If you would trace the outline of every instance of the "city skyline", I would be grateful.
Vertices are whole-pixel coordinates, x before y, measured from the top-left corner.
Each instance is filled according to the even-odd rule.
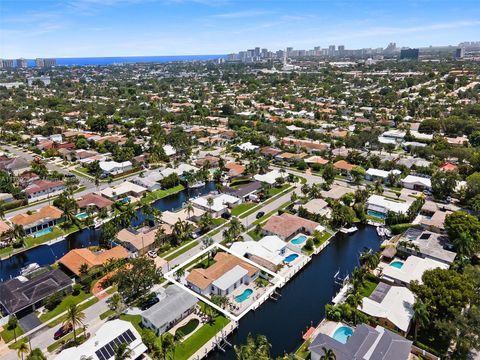
[[[456,45],[463,41],[475,41],[480,39],[480,11],[473,1],[442,2],[424,1],[394,1],[387,4],[378,1],[350,2],[313,2],[307,1],[287,2],[264,2],[213,0],[167,0],[163,1],[143,0],[81,0],[66,2],[53,0],[46,3],[4,1],[1,5],[2,20],[0,27],[0,52],[2,58],[72,57],[226,54],[259,45],[266,48],[281,49],[289,46],[300,49],[306,49],[318,46],[325,48],[332,44],[343,45],[349,49],[386,47],[389,42],[396,42],[397,46],[419,47],[449,45]]]

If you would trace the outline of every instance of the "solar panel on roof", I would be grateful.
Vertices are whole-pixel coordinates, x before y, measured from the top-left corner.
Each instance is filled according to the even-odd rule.
[[[102,353],[101,350],[102,349],[98,350],[95,352],[96,356],[100,359],[98,360],[106,360],[106,359]]]

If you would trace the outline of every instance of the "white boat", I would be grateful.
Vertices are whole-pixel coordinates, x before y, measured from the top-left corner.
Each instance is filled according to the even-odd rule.
[[[205,186],[205,182],[198,182],[194,183],[190,185],[189,184],[189,188],[199,188]]]
[[[340,232],[346,234],[351,234],[357,231],[359,229],[355,226],[351,226],[353,227],[347,228],[343,227],[339,229]]]
[[[20,272],[21,275],[24,276],[28,275],[39,269],[40,267],[38,263],[32,263],[28,265],[27,266],[22,268]]]
[[[376,230],[378,235],[382,237],[385,236],[385,228],[381,227],[377,227]]]

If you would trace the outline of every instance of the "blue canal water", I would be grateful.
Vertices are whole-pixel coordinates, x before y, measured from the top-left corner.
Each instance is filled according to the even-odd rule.
[[[98,245],[100,234],[100,230],[87,228],[68,236],[65,240],[57,242],[53,244],[45,244],[28,250],[13,256],[0,262],[0,282],[5,281],[20,274],[21,268],[31,263],[37,263],[41,266],[51,265],[72,249]],[[204,187],[192,189],[187,189],[159,200],[154,203],[152,206],[162,211],[170,211],[180,209],[188,199],[204,195],[216,189],[214,182],[209,182]],[[132,222],[132,226],[136,227],[144,223],[145,217],[141,210],[137,210],[136,215]]]
[[[71,66],[102,65],[137,63],[161,63],[181,61],[200,61],[213,60],[222,58],[226,58],[226,55],[179,55],[175,56],[136,56],[114,57],[91,57],[69,58],[57,58],[56,61],[58,66]],[[28,59],[27,62],[29,67],[35,67],[35,59]]]
[[[253,335],[261,334],[266,336],[272,345],[271,356],[275,358],[289,352],[295,351],[302,343],[301,335],[311,323],[315,326],[324,318],[324,305],[330,302],[338,290],[334,283],[334,276],[337,271],[343,276],[352,272],[359,264],[358,260],[360,252],[367,248],[376,251],[380,248],[381,241],[373,226],[359,227],[358,231],[351,235],[337,234],[330,244],[318,255],[313,257],[312,261],[283,288],[278,290],[282,296],[277,301],[269,300],[263,304],[255,311],[251,311],[240,320],[238,330],[227,340],[234,345],[244,344],[249,333]],[[208,358],[209,360],[230,359],[235,359],[233,348],[227,348],[227,352],[214,351]]]

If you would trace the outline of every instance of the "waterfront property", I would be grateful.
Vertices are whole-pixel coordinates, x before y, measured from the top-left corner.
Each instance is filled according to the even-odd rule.
[[[358,309],[368,315],[373,317],[384,326],[391,328],[404,335],[408,333],[414,313],[413,306],[415,299],[414,295],[408,288],[401,286],[393,286],[380,282],[370,296],[363,299],[362,304]]]
[[[248,285],[254,281],[259,275],[260,270],[254,266],[242,260],[238,257],[227,253],[220,252],[215,255],[213,264],[206,268],[195,268],[186,276],[187,286],[196,292],[203,295],[220,295],[225,296],[230,294],[242,284]]]
[[[89,193],[77,199],[76,200],[79,210],[84,212],[88,210],[88,209],[92,209],[96,212],[102,209],[110,209],[113,202],[107,198],[95,193]]]
[[[155,249],[155,241],[157,232],[160,227],[150,228],[145,227],[137,230],[133,229],[122,229],[117,235],[116,240],[130,252],[137,256],[146,254],[150,250]],[[170,226],[171,225],[163,224],[161,226],[164,230],[165,234],[171,234],[172,230]]]
[[[401,336],[380,326],[374,328],[368,325],[361,324],[351,332],[343,325],[337,328],[333,333],[328,335],[323,333],[318,334],[307,348],[311,351],[311,360],[319,360],[325,354],[323,349],[331,349],[335,354],[337,360],[367,359],[376,359],[405,360],[409,359],[412,346],[412,341],[408,340]]]
[[[113,187],[109,187],[101,190],[101,195],[109,199],[114,201],[131,197],[138,199],[148,190],[141,186],[131,183],[133,182],[125,181],[118,185]]]
[[[228,211],[228,209],[242,202],[242,200],[234,196],[226,194],[222,194],[215,196],[210,196],[210,195],[197,198],[192,201],[192,205],[202,210],[207,211],[211,213],[213,217],[219,217],[224,213]],[[212,199],[213,203],[209,205],[209,200],[207,199]]]
[[[26,235],[32,235],[43,230],[45,230],[62,222],[63,220],[63,212],[59,209],[52,205],[48,205],[43,207],[37,211],[31,214],[26,213],[18,214],[9,219],[12,224],[22,226],[24,230]]]
[[[286,241],[290,240],[296,235],[300,233],[312,234],[316,230],[322,231],[326,229],[318,223],[307,219],[302,218],[298,216],[286,213],[281,214],[280,216],[276,215],[269,218],[269,219],[262,228],[263,233],[266,235],[275,235]]]
[[[448,269],[450,265],[431,259],[418,257],[411,254],[404,262],[399,259],[394,259],[393,262],[382,267],[381,275],[380,276],[383,281],[393,284],[397,284],[407,286],[413,281],[417,281],[422,282],[422,276],[425,271],[437,268]]]
[[[406,214],[411,204],[406,202],[395,200],[389,199],[383,196],[379,195],[371,195],[368,199],[366,204],[368,210],[368,214],[376,217],[385,218],[389,212],[400,214]]]
[[[128,257],[128,253],[126,249],[121,246],[117,246],[110,249],[100,251],[95,253],[87,248],[78,249],[74,249],[70,251],[59,260],[59,263],[77,276],[81,275],[81,268],[84,264],[87,270],[100,266],[104,264],[111,259],[116,260],[124,259]]]
[[[71,289],[73,282],[67,275],[60,270],[56,269],[45,272],[30,279],[20,276],[4,282],[0,284],[0,304],[3,312],[10,315],[15,314],[19,316],[30,313],[41,306],[44,299],[57,292]]]
[[[193,312],[198,301],[197,298],[179,287],[175,285],[169,285],[166,289],[161,291],[157,296],[159,298],[159,302],[148,309],[142,312],[142,324],[147,328],[152,330],[159,336],[167,331]]]
[[[99,360],[109,360],[115,358],[115,348],[121,344],[127,344],[128,349],[131,350],[131,359],[137,359],[148,350],[142,340],[140,334],[130,322],[119,319],[108,321],[92,334],[92,336],[82,344],[78,346],[65,349],[56,357],[56,360],[62,360],[85,359],[89,358]]]

